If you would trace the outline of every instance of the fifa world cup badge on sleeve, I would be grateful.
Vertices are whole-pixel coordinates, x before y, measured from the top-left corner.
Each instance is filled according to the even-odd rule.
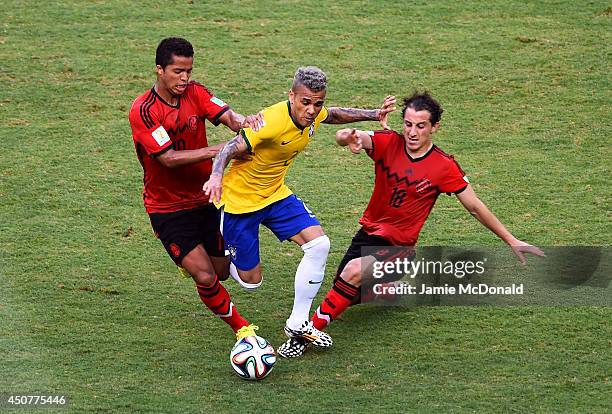
[[[164,126],[161,126],[152,132],[152,136],[158,144],[160,147],[167,143],[170,139],[169,135],[163,127]]]

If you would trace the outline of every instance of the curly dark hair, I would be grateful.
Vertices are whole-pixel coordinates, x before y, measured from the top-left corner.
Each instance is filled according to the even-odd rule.
[[[428,91],[419,92],[415,90],[411,96],[404,98],[403,103],[402,116],[403,118],[408,107],[416,111],[427,110],[430,114],[430,121],[433,126],[440,121],[443,111],[442,107],[436,99],[434,99]]]
[[[325,74],[322,70],[317,67],[311,66],[305,67],[299,67],[295,73],[294,80],[292,86],[293,90],[300,85],[303,85],[313,92],[318,92],[327,89],[327,79]]]
[[[164,68],[173,62],[173,56],[193,57],[194,51],[190,42],[182,38],[170,37],[162,40],[159,44],[156,51],[156,64]]]

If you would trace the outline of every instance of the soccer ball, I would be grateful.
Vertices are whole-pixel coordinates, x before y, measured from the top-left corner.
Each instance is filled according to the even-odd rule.
[[[248,336],[238,340],[232,349],[230,355],[230,363],[237,375],[246,380],[259,380],[264,378],[271,372],[276,361],[276,356],[273,348],[264,338],[257,336]]]

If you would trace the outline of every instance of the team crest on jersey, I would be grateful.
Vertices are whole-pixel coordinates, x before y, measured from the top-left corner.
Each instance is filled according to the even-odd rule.
[[[420,194],[426,193],[426,192],[430,191],[432,186],[430,181],[427,179],[423,179],[416,184],[416,192]]]
[[[190,130],[195,131],[197,130],[197,127],[198,119],[196,115],[193,115],[189,117],[188,122],[188,126]]]
[[[311,138],[314,134],[315,129],[314,124],[315,123],[311,124],[310,129],[309,127],[308,137]]]

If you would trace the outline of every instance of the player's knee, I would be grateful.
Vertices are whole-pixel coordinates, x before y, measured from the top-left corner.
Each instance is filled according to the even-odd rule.
[[[253,283],[249,283],[248,281],[245,281],[245,279],[252,280],[256,280],[258,279],[251,274],[243,272],[241,274],[233,263],[230,263],[229,272],[234,280],[238,282],[245,290],[249,291],[253,291],[260,287],[263,282],[261,271],[255,272],[249,272],[259,276],[259,280]]]
[[[263,277],[261,273],[261,267],[257,266],[253,269],[249,270],[238,270],[233,263],[230,266],[230,272],[232,273],[232,277],[237,281],[247,283],[252,285],[261,284]]]
[[[199,271],[190,272],[196,284],[204,286],[212,286],[215,280],[216,276],[214,273],[208,271],[202,270],[197,270]]]
[[[242,281],[239,282],[240,285],[246,290],[250,292],[254,291],[260,287],[263,282],[263,278],[261,277],[259,280],[259,282],[253,283],[249,283]]]
[[[251,292],[255,291],[258,287],[260,287],[263,282],[263,277],[260,272],[258,276],[259,277],[252,277],[245,279],[242,278],[242,275],[238,281],[238,282],[246,291]]]
[[[361,282],[361,260],[358,258],[349,261],[344,268],[340,276],[344,281],[354,286],[360,286]]]
[[[329,252],[331,243],[329,237],[326,235],[322,235],[300,246],[306,255],[310,255],[316,257],[327,257]]]
[[[261,284],[263,279],[261,272],[239,272],[239,277],[242,282],[249,284]]]

